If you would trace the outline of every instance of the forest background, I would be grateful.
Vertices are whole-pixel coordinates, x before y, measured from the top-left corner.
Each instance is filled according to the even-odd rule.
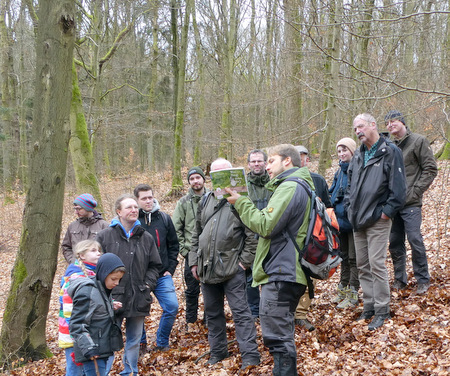
[[[22,192],[26,192],[20,239],[14,245],[16,254],[0,339],[0,360],[5,365],[50,356],[46,340],[46,321],[57,264],[66,183],[72,193],[92,192],[101,206],[104,195],[99,186],[113,178],[130,182],[135,174],[161,178],[170,182],[165,193],[176,200],[183,188],[182,171],[193,165],[206,165],[219,155],[238,163],[250,149],[286,142],[305,145],[317,156],[319,173],[328,174],[335,152],[335,143],[340,137],[351,136],[351,121],[357,113],[370,112],[377,118],[383,132],[383,114],[394,108],[403,112],[411,129],[428,137],[439,159],[446,161],[450,155],[448,106],[449,102],[450,2],[438,0],[419,1],[264,0],[183,1],[59,0],[0,0],[1,160],[1,187],[3,205],[16,205]],[[449,208],[441,193],[444,204],[436,213],[445,231],[433,233],[436,241],[445,243]],[[443,173],[441,192],[448,191],[447,162],[441,162]]]

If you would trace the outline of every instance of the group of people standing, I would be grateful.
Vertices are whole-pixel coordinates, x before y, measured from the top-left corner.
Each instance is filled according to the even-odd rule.
[[[282,144],[269,148],[267,152],[255,148],[248,155],[248,196],[242,196],[227,187],[229,197],[219,199],[205,187],[205,174],[201,168],[193,167],[188,172],[189,192],[178,201],[172,218],[161,210],[150,186],[142,183],[135,188],[134,195],[121,195],[115,203],[116,216],[109,225],[95,210],[96,202],[90,194],[83,194],[73,201],[79,219],[70,224],[63,242],[63,252],[69,266],[61,282],[60,346],[66,349],[67,375],[103,375],[108,373],[118,346],[113,330],[125,321],[126,340],[121,375],[137,375],[139,354],[148,351],[144,323],[149,312],[153,293],[163,310],[156,337],[156,344],[150,351],[166,351],[170,348],[169,337],[179,309],[172,276],[178,264],[178,252],[185,258],[184,277],[186,284],[186,331],[198,320],[198,303],[201,290],[204,302],[204,321],[207,325],[210,350],[209,364],[216,364],[229,356],[224,305],[225,296],[231,310],[243,368],[260,364],[255,322],[260,322],[264,342],[273,357],[273,375],[297,375],[297,356],[294,335],[295,324],[314,331],[314,325],[305,317],[312,300],[308,298],[306,278],[299,261],[297,249],[304,246],[311,203],[308,192],[291,178],[300,178],[330,207],[334,207],[339,222],[342,255],[343,259],[337,297],[338,308],[356,307],[358,303],[358,289],[362,287],[363,311],[358,320],[371,319],[368,330],[379,328],[389,316],[390,286],[385,262],[388,240],[395,271],[394,289],[407,287],[405,234],[411,246],[414,274],[418,283],[417,294],[426,293],[430,283],[425,250],[420,232],[422,195],[437,174],[437,167],[427,140],[409,130],[402,115],[397,111],[390,111],[384,119],[393,141],[379,134],[375,120],[370,114],[360,114],[354,120],[353,129],[362,146],[358,147],[350,136],[339,140],[336,147],[340,162],[330,190],[323,176],[308,171],[309,153],[305,147]],[[211,171],[233,168],[228,160],[220,158],[211,163]],[[99,334],[99,320],[105,330]]]

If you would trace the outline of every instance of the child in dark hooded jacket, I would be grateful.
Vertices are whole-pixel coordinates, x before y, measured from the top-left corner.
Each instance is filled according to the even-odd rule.
[[[100,257],[97,266],[97,273],[95,278],[78,278],[71,283],[67,291],[73,302],[73,307],[69,330],[74,342],[75,362],[83,364],[84,371],[86,376],[106,375],[106,364],[109,357],[122,346],[121,333],[114,320],[114,310],[121,307],[121,302],[114,302],[111,296],[111,290],[118,285],[126,270],[123,263],[119,257],[111,253],[106,253]],[[120,345],[114,344],[119,339]]]

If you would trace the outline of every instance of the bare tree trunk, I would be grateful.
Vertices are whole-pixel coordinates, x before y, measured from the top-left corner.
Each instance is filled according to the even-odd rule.
[[[96,198],[98,210],[102,211],[101,197],[95,170],[95,165],[85,117],[84,114],[82,99],[78,82],[78,77],[75,63],[73,63],[72,70],[72,100],[70,114],[70,119],[71,135],[69,144],[75,175],[76,185],[78,193],[90,193]]]
[[[326,56],[325,73],[325,132],[322,139],[319,161],[318,172],[323,175],[331,165],[331,159],[330,150],[333,150],[331,143],[334,133],[337,115],[336,98],[335,88],[338,86],[339,64],[335,59],[339,59],[340,49],[340,39],[341,41],[340,31],[341,13],[342,5],[339,0],[331,0],[329,4],[329,16],[330,32],[328,38],[328,56]]]
[[[151,171],[155,167],[154,158],[154,146],[153,142],[154,138],[154,116],[156,96],[156,90],[158,79],[158,58],[159,54],[158,41],[158,35],[159,31],[158,18],[159,2],[154,0],[153,4],[151,17],[152,29],[152,58],[150,64],[151,75],[149,93],[148,122],[148,126],[147,151],[147,157],[148,167]]]
[[[9,364],[22,358],[26,361],[30,359],[36,360],[50,355],[46,342],[46,320],[57,261],[60,236],[69,135],[69,116],[71,93],[71,72],[75,30],[74,26],[75,0],[40,0],[39,5],[39,26],[37,30],[36,57],[35,103],[40,103],[34,109],[33,140],[33,150],[31,158],[30,188],[27,194],[20,245],[12,273],[11,286],[4,314],[0,342],[0,359],[3,364]]]
[[[194,165],[200,165],[202,160],[202,147],[204,147],[204,143],[202,141],[202,137],[203,131],[205,124],[205,85],[204,62],[204,58],[202,50],[200,33],[198,27],[196,19],[195,0],[193,3],[192,15],[192,19],[195,41],[195,45],[197,57],[199,84],[200,91],[198,95],[199,96],[198,113],[198,125],[196,135],[194,142],[194,152],[193,150],[194,158]]]
[[[225,53],[223,57],[225,69],[224,70],[224,91],[222,111],[221,130],[221,139],[219,152],[219,156],[232,159],[233,155],[232,138],[232,121],[231,117],[232,107],[232,102],[233,79],[235,59],[236,43],[237,11],[237,5],[235,0],[229,0],[230,2],[228,7],[228,0],[224,0],[223,3],[223,21],[225,29],[226,40]],[[229,19],[225,18],[229,15]]]
[[[175,135],[172,176],[172,191],[177,192],[182,189],[183,185],[181,174],[182,143],[184,127],[185,97],[186,55],[187,55],[188,35],[191,9],[193,0],[186,0],[185,14],[183,28],[182,27],[181,43],[179,52],[178,67],[178,76],[176,79],[178,80],[177,91],[177,101]]]
[[[8,194],[12,190],[14,177],[13,170],[13,156],[15,152],[13,140],[14,140],[12,119],[13,102],[12,93],[12,88],[10,84],[10,71],[12,56],[12,51],[6,25],[9,5],[9,1],[5,0],[1,0],[0,7],[0,25],[1,77],[1,117],[3,125],[3,138],[1,139],[2,145],[2,183],[4,191]]]

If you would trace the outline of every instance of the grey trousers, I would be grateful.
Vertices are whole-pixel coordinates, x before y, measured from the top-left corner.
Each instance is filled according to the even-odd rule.
[[[380,219],[372,226],[366,229],[354,232],[354,238],[356,253],[356,258],[360,282],[363,293],[364,311],[375,311],[376,316],[389,313],[390,293],[388,271],[385,263],[387,255],[387,245],[392,224],[391,220]]]
[[[306,290],[306,286],[298,283],[276,281],[261,285],[260,317],[260,322],[264,343],[269,349],[270,353],[281,353],[296,358],[294,314],[300,298]]]
[[[401,210],[394,218],[390,236],[390,244],[389,248],[394,267],[395,278],[407,285],[406,259],[405,234],[412,249],[412,263],[415,278],[419,284],[428,283],[430,280],[426,251],[420,229],[422,220],[421,207],[409,207]]]
[[[226,296],[229,306],[232,312],[236,336],[242,359],[260,360],[260,356],[256,340],[256,330],[255,323],[248,305],[246,293],[246,279],[245,270],[241,269],[230,279],[221,283],[215,284],[201,284],[208,326],[208,339],[212,356],[217,355],[219,356],[227,352],[227,344],[226,321],[224,310],[224,297]]]

